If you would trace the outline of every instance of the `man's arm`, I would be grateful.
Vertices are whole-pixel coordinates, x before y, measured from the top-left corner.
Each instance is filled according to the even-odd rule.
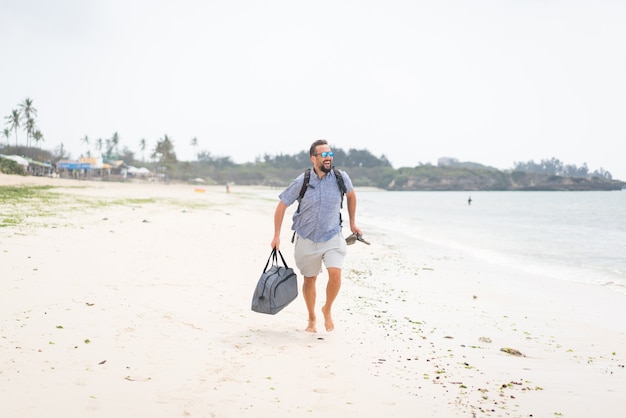
[[[356,194],[353,188],[349,193],[346,193],[348,213],[349,217],[350,224],[350,228],[351,232],[362,235],[362,231],[360,229],[356,224],[356,209],[357,203]]]
[[[274,236],[271,245],[272,248],[276,248],[276,250],[280,250],[280,235],[282,224],[286,210],[288,206],[281,201],[278,202],[274,216]]]

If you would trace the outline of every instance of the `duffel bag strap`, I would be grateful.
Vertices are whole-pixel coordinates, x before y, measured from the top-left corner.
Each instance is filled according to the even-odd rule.
[[[287,268],[289,268],[283,256],[281,251],[279,250],[278,249],[278,254],[279,254],[284,266]],[[276,258],[276,255],[275,256]]]
[[[278,260],[277,259],[277,252],[276,248],[273,248],[268,259],[264,268],[263,272],[264,274],[267,270],[270,264],[270,261],[272,261],[272,264],[277,264]],[[281,253],[281,257],[282,259],[282,255]]]

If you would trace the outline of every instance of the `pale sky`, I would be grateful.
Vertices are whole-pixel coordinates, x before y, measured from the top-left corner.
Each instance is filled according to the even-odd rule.
[[[119,133],[120,145],[129,147],[141,159],[140,141],[143,137],[148,145],[145,156],[166,133],[173,141],[179,160],[193,160],[198,150],[231,157],[236,163],[251,162],[265,154],[293,154],[307,150],[313,139],[326,138],[335,149],[366,149],[378,156],[385,155],[395,168],[436,162],[442,156],[508,169],[516,162],[556,157],[567,164],[587,164],[591,170],[604,168],[623,181],[626,175],[626,0],[356,0],[352,1],[174,0],[0,0],[0,113],[2,120],[28,96],[38,110],[38,125],[46,141],[40,146],[52,150],[62,143],[75,159],[87,150],[79,139],[87,135],[92,143]],[[197,150],[190,145],[192,137],[199,139]]]

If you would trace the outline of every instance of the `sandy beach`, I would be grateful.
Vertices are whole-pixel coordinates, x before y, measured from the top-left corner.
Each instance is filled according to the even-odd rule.
[[[253,290],[269,254],[276,201],[250,187],[201,186],[174,184],[96,182],[0,175],[0,186],[55,186],[43,191],[51,196],[42,202],[0,203],[0,399],[0,417],[342,417],[347,416],[446,417],[620,417],[626,406],[626,297],[606,288],[552,281],[474,259],[467,254],[413,238],[395,236],[367,224],[367,213],[359,212],[359,224],[373,245],[352,244],[345,264],[343,285],[334,309],[335,331],[306,333],[306,310],[301,296],[276,316],[256,314],[249,309]],[[288,263],[294,264],[288,213],[284,226],[281,249]],[[322,307],[326,273],[318,281],[318,306]]]

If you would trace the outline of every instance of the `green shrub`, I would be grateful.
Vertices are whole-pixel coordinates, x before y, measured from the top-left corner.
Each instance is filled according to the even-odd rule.
[[[12,160],[7,158],[0,157],[0,172],[6,174],[11,174],[26,175],[26,171],[23,166]]]

